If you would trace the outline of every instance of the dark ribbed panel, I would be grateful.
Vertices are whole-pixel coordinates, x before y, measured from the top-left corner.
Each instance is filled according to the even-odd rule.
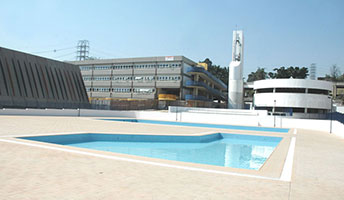
[[[88,108],[89,106],[87,95],[81,76],[79,68],[73,65],[57,61],[31,55],[3,48],[0,48],[0,107],[23,108]]]
[[[7,83],[8,81],[5,75],[5,74],[1,58],[0,59],[0,87],[1,93],[0,95],[7,96],[9,96],[8,87]]]
[[[69,101],[71,100],[70,93],[69,95],[68,88],[65,86],[67,85],[65,77],[64,77],[61,69],[57,69],[58,74],[57,72],[59,78],[60,78],[62,86],[62,87],[66,100]]]

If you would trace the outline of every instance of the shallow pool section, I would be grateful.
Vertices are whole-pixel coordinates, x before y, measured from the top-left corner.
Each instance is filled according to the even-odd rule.
[[[88,134],[81,134],[59,135],[48,136],[20,137],[22,139],[32,140],[37,141],[77,147],[105,151],[148,157],[171,160],[196,163],[246,169],[258,170],[264,163],[271,154],[282,139],[281,137],[259,136],[236,134],[225,134],[219,133],[200,136],[182,136],[160,135],[137,135],[115,134],[96,134],[90,133]]]
[[[195,127],[213,128],[222,129],[241,130],[254,131],[273,132],[288,133],[290,129],[284,128],[274,128],[264,127],[244,126],[231,125],[213,124],[195,123],[183,122],[163,121],[154,120],[134,119],[102,119],[100,120],[115,121],[123,122],[142,123],[150,124],[169,125]]]

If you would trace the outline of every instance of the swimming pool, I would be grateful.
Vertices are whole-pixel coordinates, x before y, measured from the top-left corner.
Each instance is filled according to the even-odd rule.
[[[102,134],[91,133],[87,134],[80,134],[58,135],[47,136],[19,137],[22,139],[32,140],[41,142],[45,142],[76,147],[134,155],[148,157],[171,160],[228,167],[257,170],[262,166],[282,139],[282,137],[261,136],[249,135],[220,133],[198,136],[155,135]]]
[[[289,129],[285,128],[279,128],[259,127],[247,126],[229,125],[215,124],[197,123],[183,122],[163,121],[154,120],[134,119],[102,119],[100,120],[115,121],[124,122],[143,123],[150,124],[171,125],[183,126],[194,127],[215,128],[222,129],[243,130],[254,131],[273,132],[288,133]]]

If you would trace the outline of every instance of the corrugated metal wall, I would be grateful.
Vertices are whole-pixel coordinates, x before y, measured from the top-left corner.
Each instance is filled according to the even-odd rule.
[[[5,108],[88,108],[89,106],[87,94],[84,85],[79,68],[74,65],[28,54],[3,48],[0,47],[0,107]]]

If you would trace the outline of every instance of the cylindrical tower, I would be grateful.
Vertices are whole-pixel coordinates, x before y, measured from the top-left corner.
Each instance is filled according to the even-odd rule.
[[[244,46],[243,31],[235,30],[237,31],[233,31],[233,35],[232,56],[232,60],[229,67],[229,72],[228,93],[228,108],[233,109],[242,109],[243,107],[243,48]]]

